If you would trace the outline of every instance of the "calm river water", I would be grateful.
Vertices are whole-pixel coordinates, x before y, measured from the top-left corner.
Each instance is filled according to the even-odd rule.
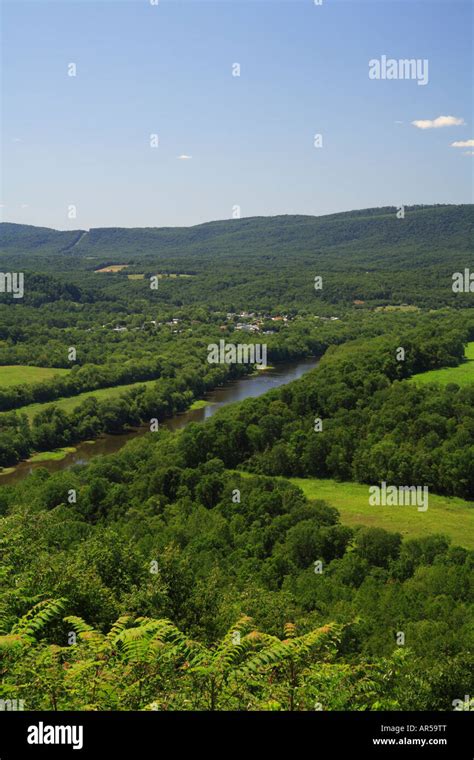
[[[254,375],[245,377],[209,392],[204,399],[210,404],[203,408],[186,411],[163,421],[162,425],[171,430],[181,429],[191,422],[201,422],[212,416],[225,405],[252,397],[257,397],[270,390],[293,381],[317,366],[319,359],[313,357],[289,364],[280,364],[274,368],[260,371]],[[12,473],[0,475],[0,485],[10,485],[18,482],[40,466],[53,473],[77,465],[86,464],[92,457],[114,453],[120,449],[134,437],[149,432],[149,426],[141,426],[124,434],[112,435],[105,435],[93,442],[84,442],[77,445],[76,450],[60,460],[33,463],[25,461],[18,464]]]

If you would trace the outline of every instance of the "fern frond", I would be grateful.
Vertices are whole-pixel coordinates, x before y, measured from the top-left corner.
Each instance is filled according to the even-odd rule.
[[[282,641],[275,639],[268,641],[268,645],[254,655],[238,669],[237,675],[242,675],[250,673],[257,673],[268,667],[276,667],[296,658],[301,659],[308,655],[314,647],[323,643],[327,645],[340,637],[342,626],[335,624],[330,624],[298,637],[292,638]]]
[[[122,629],[115,637],[113,641],[124,653],[127,659],[135,661],[147,661],[157,655],[161,648],[165,645],[170,645],[173,655],[179,655],[186,659],[192,659],[202,648],[191,640],[170,621],[166,619],[137,618],[134,622],[139,624],[132,627]]]
[[[107,641],[114,642],[118,635],[125,629],[126,629],[132,618],[130,615],[122,615],[114,622],[110,630],[106,636]]]
[[[253,620],[248,616],[243,616],[229,629],[212,654],[211,658],[214,664],[225,662],[231,662],[235,660],[235,653],[239,651],[239,647],[242,641],[242,636],[253,626]]]
[[[59,615],[62,611],[65,603],[64,599],[61,598],[56,600],[43,600],[37,604],[18,620],[11,630],[11,634],[19,634],[25,637],[30,638],[34,637],[36,633],[40,632],[44,628],[46,624]]]
[[[90,625],[86,623],[83,619],[77,616],[68,616],[63,618],[64,622],[71,624],[75,632],[79,634],[87,632],[94,632],[95,629]]]

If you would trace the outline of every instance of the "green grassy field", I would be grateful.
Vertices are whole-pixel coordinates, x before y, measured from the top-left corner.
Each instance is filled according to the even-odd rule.
[[[339,510],[342,523],[354,527],[360,525],[383,528],[387,530],[401,533],[403,537],[415,538],[434,533],[442,533],[450,537],[453,543],[474,550],[474,504],[459,498],[442,496],[430,493],[427,512],[419,512],[416,507],[407,506],[393,507],[374,507],[369,505],[368,485],[348,482],[339,482],[329,479],[318,479],[288,478],[289,481],[300,488],[309,500],[322,500]],[[244,477],[251,477],[250,473],[238,472]]]
[[[71,397],[57,399],[57,400],[45,403],[37,403],[24,406],[16,411],[27,414],[30,420],[43,409],[52,404],[62,409],[67,412],[71,411],[88,397],[95,397],[100,401],[112,399],[116,398],[124,394],[128,390],[143,385],[151,385],[157,381],[155,380],[141,382],[105,388],[87,392]]]
[[[456,367],[449,367],[417,374],[410,378],[410,382],[415,382],[423,384],[431,383],[435,382],[444,385],[450,383],[454,383],[463,386],[474,382],[474,342],[471,342],[467,345],[465,355],[466,361]]]
[[[21,384],[29,384],[51,379],[54,376],[67,374],[71,370],[67,369],[38,367],[23,365],[6,365],[0,367],[0,387],[8,387]]]
[[[419,512],[415,506],[394,506],[376,507],[370,506],[368,500],[368,485],[346,482],[341,483],[328,479],[312,479],[290,478],[289,481],[301,488],[309,500],[322,499],[339,510],[342,522],[350,526],[363,525],[399,532],[405,537],[420,537],[430,533],[443,533],[451,537],[453,543],[469,548],[474,549],[474,505],[459,498],[442,496],[430,493],[427,512]]]

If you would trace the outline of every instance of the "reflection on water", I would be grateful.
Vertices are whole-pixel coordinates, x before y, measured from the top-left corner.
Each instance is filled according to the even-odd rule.
[[[209,418],[225,405],[252,397],[257,397],[270,390],[298,379],[306,372],[317,366],[319,359],[311,358],[290,364],[280,364],[272,369],[262,370],[251,376],[245,377],[209,392],[204,399],[210,404],[202,408],[187,411],[165,420],[162,424],[171,430],[179,430],[191,422],[200,422]],[[13,484],[20,481],[38,467],[42,467],[51,472],[59,471],[73,466],[86,464],[92,457],[114,453],[120,449],[132,438],[149,432],[149,426],[141,426],[135,430],[116,435],[105,435],[93,442],[84,442],[78,445],[76,451],[69,454],[61,460],[31,463],[22,461],[12,473],[0,476],[0,485]]]

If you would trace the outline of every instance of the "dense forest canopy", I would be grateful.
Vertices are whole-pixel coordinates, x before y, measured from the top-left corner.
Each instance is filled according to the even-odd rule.
[[[468,510],[474,498],[474,382],[418,383],[416,375],[433,369],[469,367],[464,350],[474,339],[474,292],[453,292],[452,274],[474,267],[471,245],[472,206],[409,206],[403,219],[389,206],[321,217],[289,216],[221,221],[191,228],[56,230],[9,224],[0,225],[2,271],[24,272],[24,298],[0,293],[0,468],[13,467],[21,460],[158,420],[159,428],[128,443],[119,453],[52,474],[44,467],[13,486],[0,484],[0,657],[2,668],[0,699],[24,699],[28,709],[330,710],[453,709],[453,702],[472,692],[472,544],[456,545],[447,530],[416,537],[370,524],[346,525],[330,502],[309,498],[287,478],[322,479],[365,485],[424,486],[432,493],[463,500]],[[265,344],[271,364],[312,356],[322,357],[318,367],[291,384],[221,410],[210,420],[171,434],[160,422],[185,409],[211,389],[255,371],[251,364],[208,363],[208,346],[223,339],[232,344]],[[18,368],[18,380],[2,381],[2,365]],[[36,380],[34,367],[68,371]],[[122,388],[110,398],[93,395]],[[20,374],[25,365],[31,369],[28,382]]]

